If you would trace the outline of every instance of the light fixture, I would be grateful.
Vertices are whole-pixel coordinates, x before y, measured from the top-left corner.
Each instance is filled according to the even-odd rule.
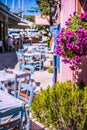
[[[55,14],[58,14],[55,12],[61,12],[57,10],[61,10],[61,0],[58,1],[52,2],[50,4],[50,25],[55,25],[56,23],[56,18],[57,20],[56,16],[59,16]]]
[[[50,3],[50,25],[53,25],[54,21],[55,22],[54,18],[56,11],[57,7],[56,3]]]

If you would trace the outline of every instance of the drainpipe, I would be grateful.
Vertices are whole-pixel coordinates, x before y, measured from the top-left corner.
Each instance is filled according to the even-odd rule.
[[[75,11],[77,11],[77,0],[75,0]]]

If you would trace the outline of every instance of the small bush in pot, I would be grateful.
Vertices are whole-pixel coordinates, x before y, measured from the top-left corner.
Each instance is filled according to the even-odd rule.
[[[42,123],[46,126],[47,126],[49,130],[86,130],[87,128],[87,85],[84,89],[80,89],[80,87],[75,84],[74,84],[70,81],[68,81],[64,83],[57,83],[52,86],[53,87],[47,86],[49,87],[45,90],[40,89],[42,90],[41,91],[35,98],[31,106],[32,111],[32,115],[35,117]]]

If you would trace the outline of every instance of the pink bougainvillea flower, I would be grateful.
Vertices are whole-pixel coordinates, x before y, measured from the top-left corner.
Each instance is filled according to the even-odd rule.
[[[69,26],[69,22],[66,21],[65,24],[67,26]]]
[[[73,38],[74,34],[72,31],[69,30],[65,32],[65,36],[67,36],[69,38]]]
[[[67,58],[62,60],[64,63],[69,63],[70,61],[71,60]]]
[[[74,17],[77,13],[75,10],[73,13]]]
[[[75,65],[79,64],[80,62],[81,64],[82,56],[87,55],[87,20],[86,22],[87,18],[87,12],[80,15],[79,15],[75,12],[74,11],[73,16],[71,14],[70,17],[71,15],[70,19],[67,20],[65,24],[66,24],[66,28],[61,29],[60,33],[58,35],[57,39],[56,54],[57,54],[63,57],[63,62],[66,63],[70,63],[70,66],[73,71],[75,69]]]
[[[84,35],[86,38],[87,36],[87,30],[85,30]]]
[[[87,17],[87,11],[86,13],[83,13],[80,15],[80,19],[85,20]]]
[[[68,18],[68,22],[70,22],[71,18]]]

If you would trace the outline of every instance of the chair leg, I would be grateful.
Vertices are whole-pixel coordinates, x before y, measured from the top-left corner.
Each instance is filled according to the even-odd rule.
[[[5,51],[3,45],[2,48],[3,54]]]
[[[25,124],[24,122],[25,125],[25,129],[27,130],[30,130],[31,122],[29,120],[29,110],[27,108],[25,111],[25,116],[24,114],[25,118],[24,116],[25,120]]]

